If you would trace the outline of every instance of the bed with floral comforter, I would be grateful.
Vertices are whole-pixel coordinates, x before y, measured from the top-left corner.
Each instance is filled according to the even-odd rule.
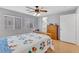
[[[47,51],[48,48],[54,49],[54,46],[50,37],[46,35],[42,34],[32,33],[28,33],[19,35],[14,36],[2,37],[0,39],[0,53],[45,53],[43,52]]]

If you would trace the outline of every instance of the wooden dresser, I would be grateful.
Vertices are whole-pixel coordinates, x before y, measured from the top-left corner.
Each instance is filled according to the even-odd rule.
[[[50,33],[50,37],[55,40],[58,40],[58,26],[56,25],[51,24],[47,26],[47,33]]]

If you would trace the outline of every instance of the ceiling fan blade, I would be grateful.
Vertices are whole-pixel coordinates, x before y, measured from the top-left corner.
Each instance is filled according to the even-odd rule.
[[[46,10],[40,10],[40,12],[49,12]]]
[[[31,13],[35,11],[33,11],[27,11],[27,13]]]
[[[32,10],[25,10],[28,11],[34,11]]]
[[[35,10],[36,9],[29,7],[25,7],[29,9]]]

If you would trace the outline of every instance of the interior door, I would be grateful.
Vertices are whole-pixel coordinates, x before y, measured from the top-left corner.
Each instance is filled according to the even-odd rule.
[[[60,40],[63,41],[67,42],[74,43],[76,42],[76,38],[75,33],[76,35],[75,28],[75,23],[76,17],[75,19],[75,14],[68,14],[70,15],[66,15],[60,16]]]

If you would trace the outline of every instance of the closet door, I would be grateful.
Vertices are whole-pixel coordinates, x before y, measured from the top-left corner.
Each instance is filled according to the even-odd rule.
[[[75,25],[76,27],[75,23],[76,17],[75,19],[75,14],[68,14],[70,15],[66,15],[60,16],[60,40],[63,41],[72,43],[76,43],[76,35],[75,37],[76,31],[75,33],[76,29],[75,31]]]
[[[79,7],[77,10],[77,22],[76,20],[77,26],[77,30],[76,28],[77,32],[76,30],[77,35],[76,33],[77,41],[77,45],[79,45]]]

